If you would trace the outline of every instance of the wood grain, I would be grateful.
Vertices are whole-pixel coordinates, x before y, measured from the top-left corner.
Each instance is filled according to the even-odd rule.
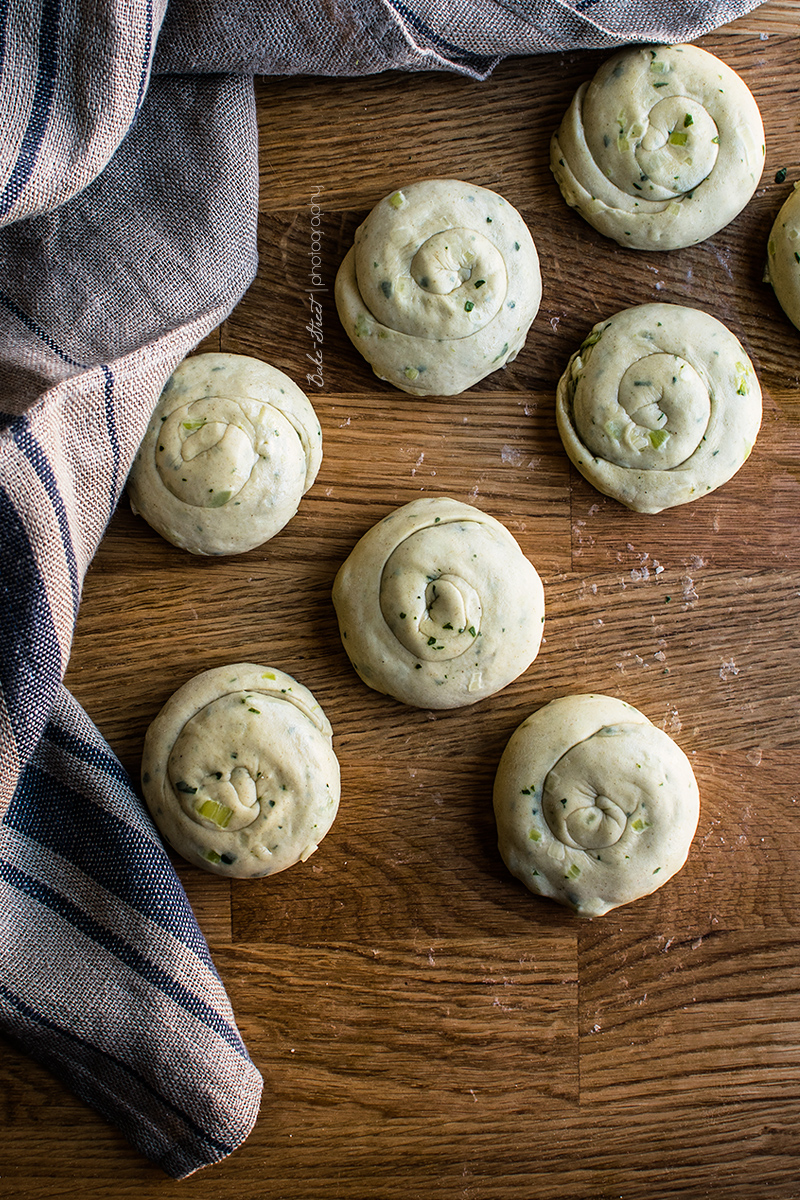
[[[224,882],[175,861],[266,1086],[261,1117],[247,1144],[227,1161],[176,1186],[134,1153],[121,1136],[7,1041],[0,1069],[0,1197],[41,1200],[74,1195],[151,1200],[173,1193],[210,1200],[456,1200],[699,1200],[796,1200],[800,1195],[800,969],[797,964],[800,804],[797,662],[800,629],[800,340],[761,278],[769,225],[800,172],[800,31],[796,3],[769,2],[701,42],[740,71],[756,95],[767,124],[767,169],[752,203],[730,227],[700,246],[670,254],[633,254],[600,237],[564,206],[548,170],[548,138],[577,86],[604,56],[573,54],[504,62],[484,84],[438,75],[256,81],[261,150],[260,273],[246,297],[203,346],[265,357],[304,385],[314,344],[306,330],[311,198],[322,208],[323,387],[307,384],[323,428],[323,468],[292,523],[268,544],[231,560],[196,560],[165,543],[121,503],[88,576],[66,681],[135,778],[146,727],[176,685],[203,668],[247,658],[282,667],[313,690],[332,721],[343,780],[342,808],[331,832],[307,864],[269,880]],[[688,753],[701,786],[701,819],[686,868],[653,896],[589,922],[533,897],[507,873],[497,851],[490,793],[497,762],[511,731],[537,706],[568,691],[607,691],[638,706]],[[423,175],[454,175],[502,191],[529,221],[543,263],[544,303],[516,363],[456,399],[415,401],[375,379],[341,331],[332,301],[333,277],[358,223],[384,192]],[[352,673],[340,643],[329,593],[338,565],[372,522],[419,494],[454,495],[504,520],[544,578],[547,612],[542,653],[523,677],[473,710],[436,713],[408,709],[367,689]],[[655,516],[635,515],[597,493],[570,468],[554,426],[554,387],[567,359],[593,323],[620,308],[657,299],[706,307],[745,341],[765,389],[764,423],[754,453],[733,481],[702,501]]]

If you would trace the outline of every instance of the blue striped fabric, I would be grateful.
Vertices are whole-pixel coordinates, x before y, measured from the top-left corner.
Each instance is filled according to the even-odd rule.
[[[120,1129],[140,1151],[178,1179],[227,1155],[243,1143],[258,1115],[262,1083],[236,1028],[229,1001],[183,890],[135,789],[97,729],[62,685],[83,583],[162,385],[179,361],[232,310],[256,272],[257,148],[252,73],[363,75],[389,68],[454,71],[483,78],[502,56],[651,39],[688,39],[754,7],[757,0],[697,0],[677,7],[662,0],[520,0],[513,4],[492,0],[341,0],[331,9],[308,0],[256,4],[245,0],[113,0],[0,0],[0,595],[0,1027]]]

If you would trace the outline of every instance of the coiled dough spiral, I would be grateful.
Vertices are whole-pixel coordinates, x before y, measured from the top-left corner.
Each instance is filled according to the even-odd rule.
[[[279,669],[248,663],[239,663],[208,670],[189,680],[171,696],[146,732],[142,762],[142,788],[152,819],[171,846],[189,862],[213,873],[242,878],[271,875],[308,858],[327,834],[337,814],[340,796],[340,768],[333,749],[331,724],[309,690]]]
[[[730,223],[750,200],[761,176],[765,155],[764,128],[758,106],[746,84],[727,64],[697,46],[679,45],[623,49],[602,65],[592,80],[579,88],[551,143],[551,168],[565,200],[598,231],[623,245],[644,250],[670,250],[699,243]]]
[[[796,184],[794,189],[782,206],[773,224],[768,243],[767,275],[777,298],[785,314],[796,327],[800,328],[800,185]]]
[[[186,358],[168,380],[153,414],[129,476],[128,491],[131,505],[156,531],[173,544],[197,555],[225,555],[245,552],[268,541],[296,514],[301,498],[315,480],[323,456],[320,424],[308,398],[282,371],[253,357],[223,353],[205,353]]]
[[[569,459],[593,486],[632,509],[652,513],[695,500],[730,480],[750,454],[760,427],[762,412],[761,390],[753,365],[738,340],[724,325],[705,312],[674,304],[648,304],[627,309],[596,325],[570,361],[557,386],[556,411],[558,428]]]
[[[534,893],[560,902],[582,916],[595,916],[654,892],[670,879],[686,862],[699,817],[699,791],[690,763],[676,743],[635,708],[618,699],[604,695],[586,694],[561,697],[529,716],[512,735],[501,757],[494,785],[494,804],[500,852],[510,872]]]
[[[528,668],[539,652],[544,622],[544,590],[539,575],[508,530],[490,515],[451,498],[419,498],[391,513],[361,538],[337,574],[332,594],[343,644],[353,667],[364,683],[409,705],[433,709],[447,709],[470,705],[500,690]]]
[[[344,330],[377,375],[405,392],[422,396],[459,394],[517,357],[540,305],[542,290],[538,256],[529,229],[514,207],[494,192],[459,180],[431,180],[414,183],[383,198],[362,223],[336,277],[335,297]]]

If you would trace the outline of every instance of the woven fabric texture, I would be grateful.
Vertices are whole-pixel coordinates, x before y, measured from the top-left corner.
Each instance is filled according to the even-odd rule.
[[[143,0],[9,0],[0,16],[0,713],[0,1027],[122,1131],[135,1147],[178,1179],[240,1147],[257,1119],[263,1082],[237,1030],[226,993],[174,870],[133,785],[96,728],[62,686],[85,574],[122,491],[129,468],[163,384],[181,359],[226,317],[256,273],[257,147],[252,75],[261,73],[357,76],[389,70],[446,70],[483,78],[503,56],[649,41],[687,41],[757,6],[755,0],[699,0],[678,6],[662,0],[444,0],[278,0],[274,3]]]

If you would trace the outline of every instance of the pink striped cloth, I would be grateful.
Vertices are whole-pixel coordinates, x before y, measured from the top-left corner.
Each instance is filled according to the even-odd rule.
[[[697,0],[677,6],[662,0],[466,0],[442,5],[431,0],[344,0],[331,7],[300,0],[265,3],[145,0],[0,0],[0,679],[0,1027],[122,1130],[134,1146],[177,1179],[224,1157],[243,1143],[257,1118],[263,1082],[238,1033],[231,1007],[181,886],[137,793],[97,729],[62,686],[85,572],[99,544],[162,386],[177,364],[235,305],[256,273],[257,146],[252,79],[254,73],[360,75],[387,70],[451,70],[483,79],[503,56],[643,41],[686,41],[757,6],[755,0]]]

